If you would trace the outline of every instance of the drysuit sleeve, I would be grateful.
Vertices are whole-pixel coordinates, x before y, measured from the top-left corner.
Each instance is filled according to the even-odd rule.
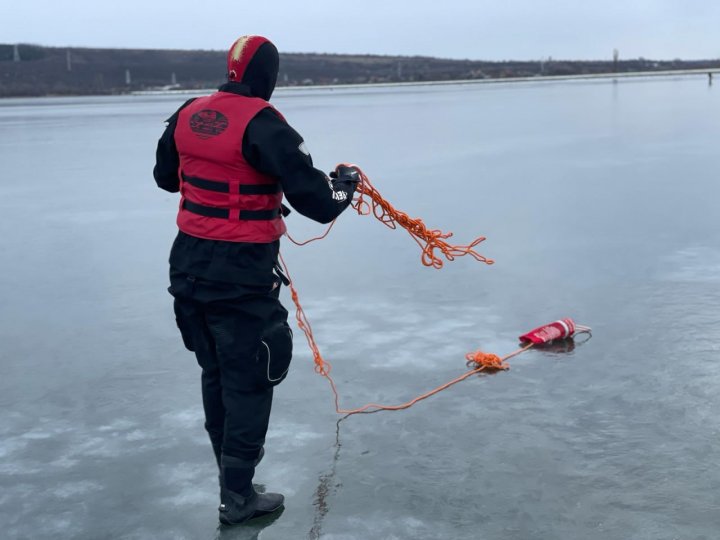
[[[353,189],[342,185],[333,185],[325,174],[314,167],[310,154],[306,148],[302,137],[271,108],[265,108],[251,120],[246,129],[242,144],[242,154],[250,165],[262,173],[279,178],[285,197],[292,207],[304,216],[321,223],[329,223],[348,207],[352,199]]]
[[[194,98],[185,102],[171,117],[166,120],[166,128],[158,142],[156,153],[156,161],[153,172],[154,178],[158,187],[169,192],[174,193],[179,191],[179,181],[178,174],[180,163],[179,156],[174,138],[175,129],[180,111],[194,100]]]

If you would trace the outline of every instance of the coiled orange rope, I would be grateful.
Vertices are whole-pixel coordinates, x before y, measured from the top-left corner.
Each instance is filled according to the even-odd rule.
[[[476,252],[473,248],[485,240],[481,235],[468,245],[451,245],[446,240],[453,236],[451,232],[445,233],[436,229],[428,229],[422,220],[418,218],[411,218],[405,213],[396,209],[384,199],[365,174],[356,166],[349,164],[342,165],[355,167],[360,171],[361,181],[357,189],[358,196],[353,200],[353,206],[359,215],[367,215],[371,213],[380,221],[391,229],[396,229],[398,225],[409,233],[413,239],[422,249],[421,259],[423,264],[438,269],[442,268],[444,262],[434,253],[437,248],[447,260],[451,261],[460,256],[469,255],[481,262],[490,265],[495,262]]]
[[[436,255],[435,250],[439,250],[446,259],[451,261],[460,256],[469,255],[481,262],[492,265],[494,261],[479,254],[473,248],[486,239],[480,236],[467,246],[451,246],[446,241],[453,234],[427,228],[420,218],[411,218],[405,213],[397,210],[385,200],[371,183],[366,175],[360,170],[361,181],[357,189],[357,196],[351,204],[360,215],[373,214],[376,218],[390,228],[395,229],[398,225],[409,233],[422,250],[421,260],[424,265],[439,269],[443,267],[443,261]],[[333,365],[323,359],[313,335],[310,323],[299,301],[298,295],[284,259],[279,255],[284,271],[290,282],[291,297],[296,307],[296,317],[298,325],[305,335],[313,356],[316,372],[328,379],[334,396],[336,413],[347,415],[376,412],[382,410],[402,410],[482,371],[508,370],[507,360],[532,347],[532,343],[521,348],[501,358],[493,354],[478,351],[466,354],[467,364],[470,370],[458,377],[404,403],[397,405],[385,405],[370,403],[358,408],[344,409],[339,406],[339,396],[336,385],[330,374]],[[298,245],[304,245],[327,236],[335,221],[321,236],[302,242],[297,242],[287,235],[291,241]]]
[[[449,262],[460,256],[468,255],[485,264],[492,265],[494,261],[485,257],[474,250],[477,245],[486,240],[483,236],[479,237],[467,245],[451,245],[446,241],[454,235],[450,232],[446,233],[437,229],[428,229],[421,218],[410,218],[406,213],[396,209],[387,201],[383,197],[360,168],[351,164],[339,164],[338,166],[354,167],[359,171],[361,180],[356,189],[356,196],[351,204],[360,216],[373,214],[378,220],[391,229],[395,229],[399,226],[407,231],[422,250],[421,260],[424,265],[439,269],[443,267],[443,262],[436,254],[434,250],[438,250]],[[287,233],[288,238],[298,246],[303,246],[314,241],[325,238],[334,225],[334,220],[322,235],[310,239],[303,242],[297,242]]]

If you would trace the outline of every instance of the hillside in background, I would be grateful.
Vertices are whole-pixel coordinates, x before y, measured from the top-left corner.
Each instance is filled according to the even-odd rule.
[[[222,83],[225,77],[225,51],[211,51],[63,48],[26,45],[0,44],[0,97],[22,96],[119,94],[133,91],[166,88],[189,89],[212,88]],[[504,61],[498,62],[444,59],[425,57],[286,53],[281,55],[279,86],[458,80],[492,78],[565,75],[684,69],[720,69],[720,60],[673,61],[657,61],[641,59],[613,61],[564,61],[548,59],[535,61]]]

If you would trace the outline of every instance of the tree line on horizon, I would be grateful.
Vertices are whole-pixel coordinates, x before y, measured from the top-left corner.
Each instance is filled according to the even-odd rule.
[[[225,51],[114,49],[48,47],[24,44],[0,44],[0,97],[63,95],[108,95],[155,89],[204,89],[216,87],[225,80]],[[416,56],[391,56],[303,53],[282,53],[278,86],[309,86],[313,85],[465,80],[499,78],[570,75],[689,69],[720,69],[720,60],[675,60],[617,59],[589,61],[570,60],[500,61],[458,60]]]

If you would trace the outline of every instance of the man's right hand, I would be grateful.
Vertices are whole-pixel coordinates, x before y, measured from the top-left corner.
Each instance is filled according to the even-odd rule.
[[[352,182],[359,183],[361,180],[361,175],[359,167],[354,166],[338,165],[334,171],[329,174],[330,178],[337,180],[346,180]]]
[[[354,166],[338,165],[335,170],[330,173],[330,176],[332,183],[334,189],[339,189],[346,192],[349,198],[351,198],[361,180],[361,174],[359,168]]]

